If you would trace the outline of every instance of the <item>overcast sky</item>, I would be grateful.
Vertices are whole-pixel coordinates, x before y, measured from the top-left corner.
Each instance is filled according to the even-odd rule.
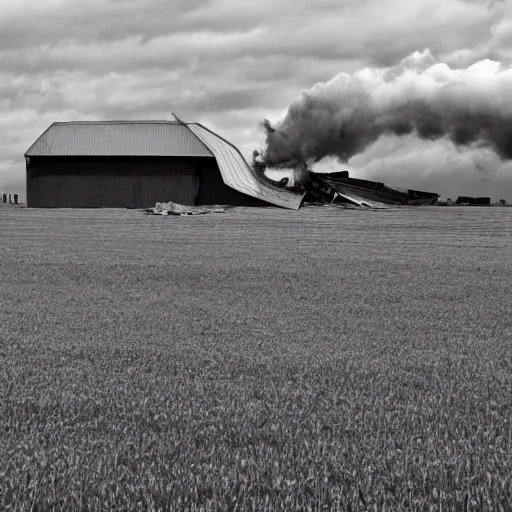
[[[350,73],[364,67],[392,66],[416,50],[429,49],[438,61],[462,68],[486,57],[509,65],[512,61],[512,10],[508,1],[466,0],[260,0],[253,2],[228,0],[0,0],[0,189],[24,192],[25,168],[23,153],[53,121],[119,119],[170,119],[173,111],[186,120],[202,122],[236,144],[249,159],[252,150],[261,147],[264,135],[258,124],[266,117],[277,121],[300,92],[341,72]],[[432,185],[432,167],[439,168],[449,156],[459,179],[466,177],[444,142],[419,144],[410,139],[372,147],[352,163],[368,174],[383,173],[382,179],[400,178],[404,185]],[[386,145],[387,164],[376,169],[372,161]],[[424,169],[411,153],[411,147],[423,158],[433,157]],[[475,177],[463,192],[477,193]],[[482,186],[482,192],[489,191],[489,184]]]

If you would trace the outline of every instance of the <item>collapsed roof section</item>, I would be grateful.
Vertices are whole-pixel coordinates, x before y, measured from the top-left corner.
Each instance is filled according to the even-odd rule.
[[[373,202],[377,204],[400,205],[425,205],[434,204],[439,197],[439,194],[402,188],[368,180],[350,178],[347,171],[343,172],[322,174],[315,174],[315,178],[321,180],[340,195],[350,196]]]
[[[257,176],[253,169],[249,166],[240,152],[236,147],[202,125],[197,123],[188,123],[187,126],[194,134],[212,153],[216,158],[224,183],[237,191],[275,205],[296,210],[300,208],[305,192],[293,192],[273,185]]]
[[[309,170],[307,178],[303,185],[298,185],[288,175],[277,181],[264,174],[265,179],[274,185],[296,191],[305,190],[305,201],[309,203],[334,203],[366,208],[387,208],[393,205],[426,205],[435,204],[440,196],[436,193],[424,192],[397,187],[374,181],[350,178],[347,171],[332,173],[316,173]]]

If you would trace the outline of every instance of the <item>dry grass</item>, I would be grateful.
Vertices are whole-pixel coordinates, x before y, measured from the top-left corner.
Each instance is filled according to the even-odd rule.
[[[512,510],[512,355],[511,294],[512,209],[438,208],[369,211],[242,209],[211,216],[167,218],[146,216],[136,211],[44,211],[6,207],[0,213],[0,510]]]

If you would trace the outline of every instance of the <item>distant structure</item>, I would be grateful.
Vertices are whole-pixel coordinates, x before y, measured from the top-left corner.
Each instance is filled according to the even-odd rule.
[[[243,206],[271,204],[293,209],[299,209],[304,195],[279,188],[260,179],[247,163],[237,148],[199,123],[185,123],[177,121],[140,121],[58,122],[51,125],[25,153],[27,178],[27,207],[54,207],[81,208],[106,207],[147,208],[158,202],[174,202],[186,205],[209,205],[218,204]]]
[[[11,204],[19,205],[19,195],[17,194],[6,193],[0,192],[0,203]]]

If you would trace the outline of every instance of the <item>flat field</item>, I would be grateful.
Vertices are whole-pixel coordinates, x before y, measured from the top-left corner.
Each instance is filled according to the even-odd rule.
[[[271,208],[230,210],[226,213],[191,217],[158,217],[131,210],[35,210],[11,207],[0,210],[0,510],[512,510],[512,208],[427,208],[368,211],[308,208],[295,212]]]

